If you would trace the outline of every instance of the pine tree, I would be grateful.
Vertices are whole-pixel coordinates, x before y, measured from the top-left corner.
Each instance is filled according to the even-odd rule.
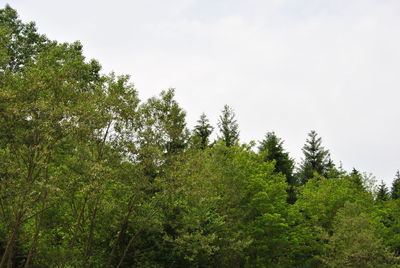
[[[306,143],[302,149],[304,157],[300,166],[298,175],[300,180],[302,184],[305,184],[309,179],[313,177],[315,172],[320,175],[324,176],[334,167],[333,163],[330,158],[330,153],[321,146],[322,140],[313,129],[308,135],[309,138],[306,141]]]
[[[207,147],[209,142],[209,137],[211,134],[214,128],[209,124],[209,121],[205,114],[203,113],[200,117],[200,119],[196,122],[199,123],[195,126],[194,130],[195,136],[199,137],[200,139],[200,145],[201,149],[203,149]]]
[[[392,184],[391,195],[392,199],[399,199],[400,197],[400,172],[398,169],[395,176],[395,177]]]
[[[383,181],[380,182],[382,183],[378,186],[378,190],[376,200],[379,201],[387,201],[390,197],[389,191],[387,187]]]
[[[222,136],[221,138],[225,143],[227,147],[233,146],[237,140],[238,140],[239,136],[238,124],[235,118],[235,114],[232,108],[231,108],[227,105],[225,105],[219,120],[218,125],[220,131]]]
[[[284,151],[283,146],[283,141],[279,138],[278,138],[274,132],[268,132],[258,148],[260,152],[264,154],[264,161],[275,161],[275,172],[284,174],[287,182],[290,186],[288,193],[288,203],[294,203],[296,199],[295,194],[295,190],[296,182],[295,178],[293,174],[294,166],[294,160],[290,158],[288,153]]]

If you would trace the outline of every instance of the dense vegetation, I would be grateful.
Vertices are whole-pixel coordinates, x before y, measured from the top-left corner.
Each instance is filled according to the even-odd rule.
[[[98,61],[85,61],[80,43],[57,43],[38,33],[33,23],[25,24],[19,20],[16,11],[7,6],[0,11],[0,267],[284,267],[398,267],[400,250],[400,175],[398,171],[391,190],[382,183],[375,192],[370,177],[355,170],[347,172],[336,166],[315,131],[311,131],[303,148],[304,157],[297,167],[283,147],[283,141],[272,132],[267,133],[260,145],[239,143],[239,129],[234,112],[228,105],[223,108],[217,128],[211,126],[206,116],[202,115],[193,130],[187,129],[184,112],[175,100],[173,90],[162,91],[159,96],[143,102],[138,99],[137,92],[127,76],[103,75]],[[219,138],[213,141],[210,137],[215,130]]]

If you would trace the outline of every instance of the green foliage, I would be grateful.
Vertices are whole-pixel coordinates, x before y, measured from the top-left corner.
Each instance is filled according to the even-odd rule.
[[[326,176],[328,173],[334,166],[330,158],[329,151],[324,149],[321,145],[322,141],[315,131],[311,131],[308,135],[309,137],[306,141],[306,143],[302,149],[304,157],[300,166],[298,174],[301,183],[304,184],[313,177],[315,173],[320,174],[318,175]]]
[[[350,174],[350,180],[354,182],[357,187],[361,190],[365,190],[365,187],[362,175],[359,171],[354,168],[353,168]]]
[[[398,256],[400,256],[400,212],[399,208],[400,204],[399,199],[394,200],[389,200],[383,203],[380,203],[378,209],[378,214],[381,218],[382,226],[380,234],[383,239],[383,242]]]
[[[47,49],[52,43],[43,35],[38,34],[34,23],[33,22],[25,24],[21,22],[18,18],[17,12],[8,5],[6,5],[5,8],[0,10],[0,29],[2,48],[3,48],[0,53],[0,70],[14,72],[20,71],[39,54]]]
[[[209,124],[209,120],[204,113],[200,116],[200,119],[196,122],[198,123],[194,128],[194,138],[199,140],[200,146],[201,149],[205,149],[209,144],[209,137],[213,131],[213,127]]]
[[[400,172],[398,169],[395,176],[395,177],[392,184],[391,195],[392,198],[395,199],[399,199],[400,197]]]
[[[264,160],[268,162],[269,161],[275,161],[275,172],[283,174],[286,178],[287,183],[289,184],[288,195],[288,202],[292,204],[296,201],[295,192],[295,186],[297,185],[295,177],[293,173],[295,163],[293,159],[290,158],[288,153],[284,151],[283,146],[283,141],[276,136],[274,132],[270,132],[266,134],[264,141],[263,139],[260,144],[258,148],[261,154],[264,154]]]
[[[235,114],[232,108],[227,105],[225,105],[221,115],[219,119],[218,126],[221,134],[220,138],[224,141],[225,145],[229,147],[234,145],[237,140],[238,142],[239,135],[238,124],[235,118]]]
[[[183,150],[187,146],[188,132],[186,125],[185,118],[186,114],[174,99],[174,89],[170,89],[167,91],[162,91],[159,98],[152,97],[145,103],[140,106],[140,113],[139,132],[141,136],[143,136],[142,146],[148,145],[150,144],[157,145],[161,153],[175,154]]]
[[[387,201],[390,197],[389,191],[387,187],[383,181],[381,181],[381,183],[378,187],[378,189],[376,199],[378,201]]]
[[[338,211],[344,206],[346,202],[359,202],[371,208],[373,204],[373,198],[371,193],[358,189],[353,182],[346,177],[337,178],[333,178],[326,180],[322,180],[316,177],[307,182],[307,184],[301,187],[295,206],[302,215],[303,218],[300,224],[302,230],[306,232],[303,236],[303,243],[308,246],[303,246],[299,253],[300,257],[305,258],[309,263],[306,267],[322,266],[321,258],[326,250],[326,241],[327,237],[333,230],[333,222]]]
[[[59,44],[37,33],[34,23],[25,24],[20,21],[15,10],[7,5],[0,13],[0,254],[0,267],[269,267],[395,267],[400,250],[400,205],[396,193],[398,179],[393,183],[392,199],[388,199],[387,187],[382,184],[378,192],[379,203],[374,201],[373,177],[354,171],[349,174],[335,167],[313,131],[303,150],[305,157],[301,167],[302,186],[297,185],[293,176],[294,163],[274,133],[269,133],[261,144],[259,153],[254,152],[253,144],[238,144],[239,131],[234,112],[228,105],[224,107],[219,124],[222,138],[210,146],[209,138],[213,129],[203,113],[190,139],[185,119],[186,113],[175,100],[174,90],[170,89],[144,102],[139,100],[137,91],[128,76],[104,75],[98,62],[85,60],[80,42]],[[299,191],[298,199],[294,204],[293,191]]]
[[[327,251],[324,260],[325,264],[330,267],[399,267],[399,259],[394,256],[378,237],[377,232],[379,226],[374,217],[364,208],[360,204],[347,202],[344,207],[339,210],[335,218],[334,223],[333,234],[329,237],[328,242]]]

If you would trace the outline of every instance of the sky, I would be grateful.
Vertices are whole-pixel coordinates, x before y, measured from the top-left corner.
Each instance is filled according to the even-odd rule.
[[[363,172],[371,173],[390,185],[400,163],[400,0],[182,0],[108,1],[0,0],[2,7],[7,3],[16,9],[24,22],[35,21],[40,32],[60,42],[70,42],[78,40],[83,44],[85,57],[99,60],[105,73],[129,74],[142,100],[158,94],[162,90],[175,87],[177,100],[186,111],[188,127],[194,126],[201,113],[205,113],[215,127],[223,107],[226,103],[235,110],[241,133],[241,142],[260,141],[268,131],[273,131],[284,140],[284,148],[299,162],[302,156],[301,149],[311,129],[321,136],[324,147],[329,150],[336,165],[342,163],[344,169],[350,170],[354,167]]]

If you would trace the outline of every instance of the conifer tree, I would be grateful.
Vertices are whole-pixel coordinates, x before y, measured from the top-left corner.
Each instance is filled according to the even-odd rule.
[[[362,176],[359,171],[355,168],[353,168],[350,174],[350,179],[357,187],[357,188],[365,190],[364,184],[363,181]]]
[[[400,197],[400,172],[398,169],[395,176],[395,177],[392,184],[391,195],[392,199],[399,199]]]
[[[268,132],[258,148],[261,153],[264,153],[264,161],[275,161],[275,173],[281,173],[286,176],[286,180],[290,187],[288,191],[288,203],[295,203],[295,188],[296,183],[295,178],[293,174],[294,166],[294,160],[290,158],[288,153],[283,149],[283,141],[279,138],[278,138],[274,132]]]
[[[226,146],[229,147],[233,146],[238,139],[239,137],[239,133],[237,120],[235,118],[235,114],[232,108],[231,108],[227,105],[225,105],[221,115],[219,119],[218,126],[221,133],[222,137],[220,137],[225,143]]]
[[[382,183],[378,186],[378,190],[376,198],[377,201],[387,201],[390,197],[389,191],[387,187],[383,181],[380,182]]]
[[[314,130],[313,130],[308,134],[308,138],[302,150],[304,157],[300,166],[298,175],[300,180],[302,184],[305,184],[309,179],[313,177],[315,172],[320,175],[324,176],[334,167],[333,163],[330,158],[330,154],[328,150],[324,149],[322,145],[322,140]]]
[[[209,124],[209,121],[205,114],[203,113],[200,117],[200,119],[196,122],[199,123],[195,126],[194,131],[196,136],[200,138],[200,145],[201,149],[203,149],[207,147],[209,142],[209,137],[211,134],[214,128]]]

